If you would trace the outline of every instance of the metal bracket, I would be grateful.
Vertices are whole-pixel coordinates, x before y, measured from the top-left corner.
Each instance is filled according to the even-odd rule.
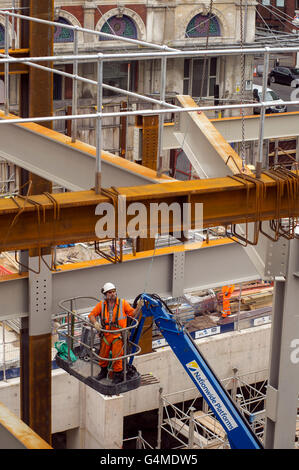
[[[272,279],[278,276],[286,276],[287,270],[288,259],[289,249],[289,241],[284,238],[281,238],[274,242],[267,240],[266,256],[265,263],[265,278]]]
[[[183,252],[179,253],[174,253],[173,256],[173,269],[172,290],[172,296],[175,297],[179,297],[183,295],[184,291],[184,278],[185,258],[185,254],[186,253]]]

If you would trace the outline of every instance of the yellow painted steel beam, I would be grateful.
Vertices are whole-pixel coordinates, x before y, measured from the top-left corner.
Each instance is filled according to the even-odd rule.
[[[46,195],[31,196],[30,200],[18,197],[0,200],[0,250],[5,251],[54,246],[59,244],[97,240],[95,229],[96,223],[101,217],[94,212],[99,203],[112,203],[113,195],[117,200],[117,195],[126,197],[126,210],[130,203],[142,202],[149,211],[150,203],[158,203],[165,202],[169,205],[174,202],[191,204],[191,221],[194,225],[194,209],[196,203],[203,203],[203,227],[235,224],[280,218],[299,216],[299,200],[298,183],[293,193],[293,199],[289,198],[286,183],[278,185],[276,181],[263,173],[259,183],[240,181],[230,177],[180,182],[173,182],[115,189],[98,196],[94,191],[87,191]],[[125,214],[127,223],[135,217]],[[262,199],[261,185],[265,191]],[[118,213],[116,209],[116,228]]]
[[[18,449],[53,449],[50,445],[38,435],[22,421],[2,403],[0,403],[0,424],[2,440],[3,443],[7,443],[7,446],[14,444],[13,448]]]
[[[205,143],[208,149],[220,158],[230,170],[234,174],[241,173],[243,164],[242,159],[221,134],[213,124],[211,120],[202,112],[193,111],[195,112],[188,112],[194,126],[196,126],[198,136],[200,137],[198,141],[202,144]],[[196,107],[196,104],[192,97],[185,95],[178,95],[176,98],[182,107]],[[249,167],[245,164],[243,172],[253,176],[253,174]],[[179,118],[183,121],[184,115]],[[189,123],[187,127],[191,127]]]
[[[26,123],[16,124],[17,127],[20,127],[34,134],[72,149],[76,152],[87,154],[93,157],[96,157],[96,148],[93,146],[77,140],[73,143],[71,137],[62,134],[52,129],[49,129],[39,124],[29,122],[31,123]],[[133,162],[126,159],[103,150],[101,156],[102,161],[121,170],[134,174],[148,180],[159,183],[170,181],[175,181],[174,179],[166,175],[162,175],[158,178],[156,171]],[[11,120],[16,119],[16,116],[11,114],[5,116],[4,112],[0,110],[0,119]]]
[[[9,66],[9,74],[25,74],[29,73],[29,66],[25,64],[19,63],[10,63]],[[12,57],[18,58],[29,57],[29,49],[9,49],[9,55]],[[0,64],[0,76],[4,75],[4,64]],[[0,49],[0,54],[5,54],[5,50],[4,49]]]
[[[215,247],[221,245],[228,245],[234,243],[231,238],[223,237],[223,238],[207,240],[208,241],[193,242],[176,245],[162,247],[151,250],[136,252],[136,254],[123,254],[122,262],[151,258],[153,255],[158,256],[195,250]],[[65,272],[71,271],[79,269],[90,268],[100,266],[111,265],[110,261],[104,258],[96,258],[96,259],[81,261],[75,263],[73,262],[62,264],[58,266],[58,271]],[[15,273],[2,275],[0,278],[0,283],[11,280],[28,278],[28,271],[19,274]]]

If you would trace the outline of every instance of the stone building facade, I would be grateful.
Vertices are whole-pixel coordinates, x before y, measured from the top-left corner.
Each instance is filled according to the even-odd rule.
[[[292,24],[292,20],[295,16],[297,11],[299,15],[299,0],[261,0],[257,6],[256,26],[265,29],[269,28],[278,31],[287,32],[291,32],[297,29],[295,25]]]
[[[120,0],[117,4],[110,0],[95,1],[73,0],[55,0],[55,21],[61,23],[61,27],[55,28],[54,43],[54,55],[71,54],[74,50],[74,32],[64,27],[67,24],[156,44],[163,44],[181,50],[215,49],[225,47],[229,49],[242,44],[252,44],[255,36],[255,0],[248,0],[240,15],[240,1],[218,0],[211,1],[177,0],[133,0],[125,2]],[[197,102],[213,104],[216,97],[228,104],[241,101],[241,77],[244,76],[245,96],[251,96],[253,69],[253,57],[246,56],[244,70],[242,75],[240,55],[231,55],[229,53],[225,56],[181,58],[167,59],[166,98],[172,102],[176,94],[190,94]],[[104,64],[104,83],[154,97],[159,96],[161,59],[150,60],[111,62]],[[141,47],[121,41],[108,39],[84,32],[78,32],[79,53],[115,52],[116,50],[126,52],[140,52]],[[54,101],[56,114],[67,114],[70,110],[72,94],[72,79],[55,74],[54,79]],[[96,103],[96,88],[93,84],[78,82],[78,102],[81,112],[92,111]],[[104,120],[104,147],[119,155],[119,121],[115,119]],[[136,109],[145,105],[131,98],[128,102],[125,96],[104,90],[104,111],[119,110],[121,105]],[[94,144],[94,126],[92,120],[79,122],[78,128],[79,138]],[[96,63],[87,61],[79,64],[78,75],[95,80],[97,75]],[[127,131],[127,148],[133,149],[133,134],[134,120],[128,120]],[[73,69],[72,64],[55,63],[56,68],[71,73]],[[0,13],[0,48],[3,44],[4,20]],[[57,129],[62,132],[67,132],[67,125],[62,121],[57,124]],[[224,115],[231,116],[234,112],[227,110]],[[9,6],[10,2],[0,2],[4,7]],[[18,42],[16,25],[16,41]],[[127,155],[132,159],[132,153]],[[241,42],[241,28],[243,33]]]

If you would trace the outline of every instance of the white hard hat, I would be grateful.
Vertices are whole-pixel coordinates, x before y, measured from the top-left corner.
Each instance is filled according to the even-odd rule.
[[[113,283],[107,282],[107,284],[106,282],[101,290],[102,293],[104,294],[109,291],[117,288],[115,286]]]

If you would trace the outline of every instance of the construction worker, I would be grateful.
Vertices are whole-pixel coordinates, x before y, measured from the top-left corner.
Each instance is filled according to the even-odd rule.
[[[123,348],[123,340],[120,332],[114,333],[103,333],[102,329],[111,330],[117,330],[127,327],[127,317],[135,317],[140,311],[144,301],[141,298],[134,310],[126,300],[118,298],[115,285],[110,282],[106,282],[100,292],[104,295],[104,301],[99,302],[92,310],[88,317],[90,321],[102,336],[99,354],[100,358],[108,358],[111,350],[112,358],[120,357],[124,355]],[[122,359],[112,361],[113,376],[112,381],[115,384],[123,381],[123,368]],[[101,370],[96,379],[99,380],[106,378],[108,373],[108,360],[100,360],[99,363]],[[99,316],[99,321],[96,320]]]
[[[235,286],[233,285],[227,285],[229,286],[224,286],[222,287],[223,301],[222,318],[225,318],[231,314],[230,301],[231,300],[229,300],[235,288]]]

